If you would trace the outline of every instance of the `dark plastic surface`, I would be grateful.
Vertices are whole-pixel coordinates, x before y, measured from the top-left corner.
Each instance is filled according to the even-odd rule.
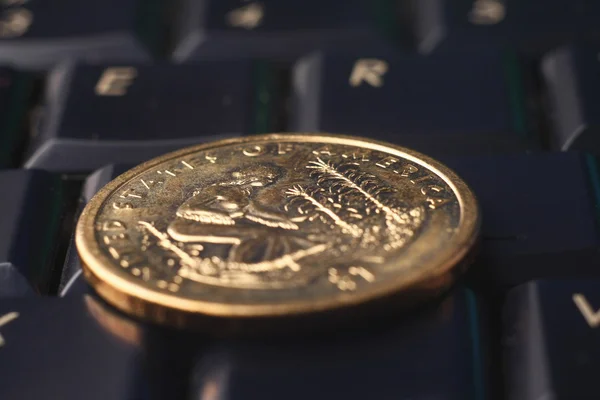
[[[0,299],[0,334],[2,338],[0,345],[0,398],[10,400],[31,400],[51,398],[66,400],[113,400],[184,398],[187,388],[186,357],[193,357],[193,346],[186,342],[188,355],[179,350],[180,343],[172,342],[171,333],[137,323],[114,312],[103,303],[90,296],[63,299],[51,298],[17,299]]]
[[[557,44],[583,38],[598,37],[599,32],[597,21],[600,14],[600,2],[593,0],[438,0],[409,0],[413,5],[412,23],[418,49],[423,53],[427,54],[433,51],[457,51],[494,46],[509,46],[526,52],[537,53],[547,50]]]
[[[61,61],[78,59],[93,62],[109,60],[149,61],[151,52],[145,44],[152,46],[153,32],[159,29],[156,11],[156,0],[142,2],[135,0],[112,0],[96,2],[83,2],[76,0],[47,1],[43,0],[30,0],[28,1],[5,1],[1,7],[3,28],[0,35],[0,63],[11,64],[33,69],[45,69]]]
[[[599,61],[598,56],[600,47],[592,45],[580,46],[562,47],[547,54],[542,61],[541,70],[545,80],[547,97],[553,125],[552,143],[555,150],[575,149],[600,154],[600,97],[598,93],[600,89],[600,76],[598,72]]]
[[[0,172],[0,186],[5,189],[4,195],[0,196],[0,207],[2,214],[0,221],[0,263],[10,263],[16,270],[10,273],[14,279],[21,279],[14,276],[14,272],[18,271],[37,292],[44,293],[48,290],[52,273],[54,253],[56,249],[56,237],[59,231],[62,211],[62,203],[61,182],[58,176],[42,171],[6,170]]]
[[[232,342],[218,342],[209,347],[196,365],[193,378],[195,398],[203,398],[204,393],[214,393],[215,398],[244,399],[248,396],[272,400],[284,398],[292,400],[312,398],[377,399],[424,399],[457,400],[482,399],[487,392],[480,344],[479,329],[477,301],[471,292],[458,288],[449,298],[412,319],[388,320],[385,329],[374,323],[368,333],[365,328],[350,329],[325,338],[305,339],[263,340],[258,343]]]
[[[599,240],[595,209],[596,201],[585,156],[575,152],[561,153],[537,153],[489,157],[477,157],[447,160],[447,164],[463,177],[476,193],[483,214],[481,253],[473,270],[481,272],[480,279],[497,287],[506,287],[543,277],[600,276],[600,271],[597,266],[600,261]]]
[[[150,66],[125,66],[134,70],[111,80],[113,89],[105,89],[110,93],[120,87],[121,95],[98,93],[98,85],[112,71],[123,66],[80,66],[64,65],[54,70],[47,85],[44,115],[39,128],[40,133],[33,145],[25,167],[64,171],[91,171],[111,163],[138,163],[176,149],[226,137],[238,136],[253,131],[254,90],[252,62],[242,60],[234,62],[211,62],[193,66],[154,65]]]
[[[193,0],[184,0],[177,23],[177,41],[172,58],[177,62],[191,62],[211,58],[264,57],[280,59],[292,59],[312,50],[336,47],[353,48],[357,46],[385,46],[387,41],[393,37],[393,20],[396,9],[394,3],[386,0],[374,0],[366,2],[362,0],[336,0],[322,1],[318,0],[292,1],[270,0],[258,2],[243,2],[235,0],[212,0],[200,2]]]
[[[434,155],[441,154],[486,154],[526,148],[529,141],[522,96],[523,88],[519,79],[517,66],[511,56],[498,51],[490,51],[471,54],[436,55],[428,57],[396,53],[380,54],[366,51],[350,53],[316,53],[301,60],[295,66],[293,78],[293,102],[290,131],[321,131],[354,134],[395,143]]]
[[[596,382],[597,372],[600,368],[600,316],[598,312],[600,305],[600,287],[598,280],[543,280],[528,283],[513,290],[508,294],[504,312],[504,339],[503,344],[506,362],[505,369],[507,399],[512,400],[550,398],[559,400],[566,399],[591,400],[597,398]]]

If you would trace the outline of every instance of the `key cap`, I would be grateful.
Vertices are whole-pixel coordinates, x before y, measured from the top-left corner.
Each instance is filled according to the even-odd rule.
[[[212,58],[228,58],[246,56],[274,59],[291,59],[310,51],[329,48],[353,48],[357,46],[374,47],[387,47],[386,37],[392,39],[400,33],[394,31],[398,25],[396,19],[397,11],[393,2],[385,0],[377,0],[366,2],[361,0],[339,1],[329,1],[309,0],[294,2],[283,2],[278,0],[254,1],[226,0],[209,0],[202,2],[186,0],[180,16],[177,37],[177,44],[173,54],[174,60],[178,62],[191,61]]]
[[[160,3],[154,0],[143,2],[132,0],[112,0],[97,2],[82,2],[75,0],[48,1],[42,0],[6,0],[0,6],[0,62],[14,64],[25,68],[44,69],[64,60],[83,60],[91,62],[114,61],[149,61],[158,44]]]
[[[600,109],[600,100],[597,94],[600,87],[600,61],[598,57],[600,47],[589,45],[577,45],[558,49],[546,55],[542,62],[542,70],[545,81],[551,118],[554,126],[551,143],[555,149],[565,150],[569,149],[584,150],[589,152],[600,153],[600,120],[598,116]]]
[[[22,134],[21,129],[27,109],[27,100],[31,92],[31,79],[29,75],[25,73],[12,70],[8,68],[0,67],[0,168],[8,168],[15,165],[20,161],[17,157],[22,150],[24,135]]]
[[[590,185],[586,159],[583,155],[575,152],[559,153],[537,153],[488,157],[468,157],[444,160],[448,166],[458,173],[472,188],[477,195],[483,217],[481,253],[472,270],[481,281],[501,290],[533,279],[555,277],[584,276],[591,277],[598,276],[599,245],[598,230],[594,209],[597,201]]]
[[[74,295],[80,296],[89,292],[90,288],[81,274],[81,262],[76,247],[73,234],[67,252],[58,290],[59,296]],[[96,193],[103,187],[121,174],[134,167],[134,165],[122,164],[113,164],[100,169],[88,176],[83,185],[75,220],[83,210],[83,209]]]
[[[117,337],[104,328],[102,323],[108,324],[112,321],[107,318],[103,320],[99,306],[88,299],[78,298],[71,301],[48,298],[33,300],[1,300],[0,306],[0,334],[3,338],[0,353],[3,361],[0,365],[0,399],[31,399],[52,397],[67,400],[74,399],[130,399],[136,388],[136,375],[139,371],[139,350],[136,343],[138,333],[136,325],[123,327],[122,337]],[[2,317],[6,323],[2,325]]]
[[[251,132],[258,128],[254,115],[262,115],[269,106],[268,93],[261,83],[253,82],[254,65],[249,61],[238,60],[229,62],[208,62],[192,66],[151,65],[83,66],[62,66],[56,69],[49,78],[45,114],[40,124],[40,133],[33,144],[25,167],[65,171],[90,171],[112,163],[137,163],[186,146]],[[262,100],[258,100],[254,88],[261,89]]]
[[[0,173],[0,187],[4,188],[4,195],[0,197],[0,209],[2,213],[0,220],[0,263],[9,263],[12,267],[10,272],[11,280],[16,280],[22,283],[24,277],[37,293],[46,293],[49,289],[56,246],[56,240],[60,227],[62,197],[61,192],[61,182],[59,177],[43,171],[5,170]],[[18,270],[21,277],[15,275]]]
[[[146,325],[125,317],[94,297],[88,296],[68,298],[3,299],[0,303],[0,358],[0,398],[31,400],[51,397],[63,400],[98,399],[173,399],[186,398],[186,386],[190,373],[189,366],[197,347],[185,334]]]
[[[368,54],[353,56],[337,53],[316,53],[300,61],[294,69],[293,88],[294,96],[290,131],[320,131],[361,135],[390,142],[419,150],[429,155],[494,153],[524,148],[532,146],[523,103],[523,91],[515,59],[511,56],[489,51],[465,56],[460,54],[423,56],[394,54],[373,57]]]
[[[505,375],[508,399],[593,399],[597,398],[597,374],[600,369],[600,282],[596,280],[544,280],[527,283],[510,291],[507,297],[504,313],[504,329]]]
[[[251,392],[253,398],[272,399],[342,398],[347,399],[484,399],[487,391],[485,370],[482,363],[485,355],[480,351],[480,334],[477,311],[477,301],[471,292],[458,288],[452,296],[432,309],[420,312],[413,320],[401,319],[382,328],[371,325],[368,332],[359,333],[359,330],[341,331],[328,338],[265,340],[256,342],[226,341],[218,343],[204,353],[197,363],[193,377],[193,398],[226,398],[234,400],[246,398]]]
[[[536,53],[561,43],[590,35],[597,35],[597,19],[600,14],[600,3],[594,0],[411,0],[414,12],[413,16],[414,22],[413,31],[418,49],[423,53],[428,53],[434,50],[449,51],[461,49],[508,45]]]

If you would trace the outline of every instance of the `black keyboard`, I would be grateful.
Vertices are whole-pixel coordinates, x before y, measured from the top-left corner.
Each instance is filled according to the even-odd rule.
[[[600,367],[600,0],[109,0],[1,0],[0,5],[0,285],[0,399],[106,400],[111,399],[214,399],[575,400],[600,398],[595,380]],[[102,186],[140,162],[189,145],[260,133],[300,131],[359,135],[415,149],[447,164],[471,186],[481,205],[483,220],[480,251],[467,275],[448,295],[410,315],[330,334],[257,339],[223,338],[158,327],[131,319],[105,304],[84,281],[73,239],[74,225],[83,207]]]

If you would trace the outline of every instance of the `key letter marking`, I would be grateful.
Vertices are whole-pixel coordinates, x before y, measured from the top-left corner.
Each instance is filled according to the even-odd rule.
[[[588,302],[584,295],[578,293],[573,295],[573,300],[583,316],[590,327],[595,328],[600,325],[600,310],[594,311]]]
[[[0,37],[5,38],[12,38],[21,36],[27,32],[33,20],[33,14],[28,10],[24,8],[17,8],[15,9],[9,9],[4,11],[0,21]]]
[[[1,327],[7,324],[15,319],[19,317],[19,313],[15,312],[11,312],[7,314],[4,314],[6,315],[0,317],[0,327]],[[2,347],[5,343],[5,341],[1,334],[0,336],[0,347]]]
[[[365,81],[374,87],[381,87],[383,84],[383,76],[388,70],[388,64],[386,61],[377,59],[360,59],[355,62],[349,81],[351,86],[356,87],[361,85],[363,81]]]
[[[229,12],[226,17],[227,23],[231,26],[235,27],[239,27],[247,29],[252,29],[260,25],[264,15],[264,10],[262,5],[257,3],[252,3],[247,5]]]
[[[504,18],[506,13],[504,4],[502,4],[500,0],[476,0],[472,10],[469,14],[469,19],[471,23],[478,25],[492,25],[501,22]]]
[[[132,67],[110,67],[105,70],[97,83],[95,89],[96,94],[100,96],[122,96],[126,94],[127,88],[132,82],[137,75],[137,70]]]

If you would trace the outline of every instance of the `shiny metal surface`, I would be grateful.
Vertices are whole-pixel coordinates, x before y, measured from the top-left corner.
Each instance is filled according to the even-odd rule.
[[[435,296],[450,286],[476,240],[479,227],[479,210],[473,193],[461,179],[440,163],[414,151],[368,140],[333,135],[274,134],[221,141],[182,150],[154,159],[129,171],[108,184],[88,203],[77,225],[76,242],[87,280],[108,302],[141,318],[189,327],[204,316],[246,319],[300,315],[343,309],[400,294],[403,299]]]

